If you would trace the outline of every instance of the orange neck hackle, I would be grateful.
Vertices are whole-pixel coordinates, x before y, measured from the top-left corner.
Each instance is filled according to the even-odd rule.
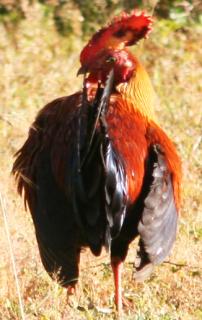
[[[154,108],[156,97],[154,90],[149,77],[145,69],[135,57],[135,65],[136,65],[134,73],[129,82],[122,83],[117,86],[117,91],[121,94],[123,98],[126,102],[126,107],[127,107],[134,111],[141,113],[146,119],[155,121],[156,119]]]

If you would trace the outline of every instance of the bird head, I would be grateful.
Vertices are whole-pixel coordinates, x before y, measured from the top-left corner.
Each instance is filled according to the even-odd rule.
[[[128,51],[127,47],[134,45],[141,39],[147,37],[151,30],[152,18],[143,12],[139,13],[135,10],[130,15],[124,12],[113,20],[109,25],[103,28],[94,34],[88,43],[81,52],[80,57],[81,67],[77,74],[85,73],[89,73],[88,80],[91,82],[95,82],[100,81],[105,84],[107,76],[112,68],[114,69],[114,83],[117,84],[128,81],[134,72],[136,64],[136,60],[132,54]]]

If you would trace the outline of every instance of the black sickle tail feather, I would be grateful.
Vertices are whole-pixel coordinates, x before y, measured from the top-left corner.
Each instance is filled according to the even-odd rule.
[[[111,72],[104,89],[98,85],[96,96],[93,102],[88,102],[86,98],[84,84],[84,98],[78,125],[78,132],[77,141],[74,154],[74,167],[72,171],[72,200],[74,211],[80,227],[86,236],[91,249],[94,254],[99,254],[104,242],[109,249],[111,238],[117,236],[121,228],[125,214],[126,206],[126,178],[122,162],[115,151],[107,133],[107,127],[105,119],[105,114],[107,110],[113,82],[113,70]]]
[[[111,240],[116,238],[120,232],[125,217],[127,200],[127,180],[123,162],[119,155],[113,146],[113,144],[109,137],[108,132],[108,128],[107,123],[105,119],[106,111],[106,102],[101,110],[100,121],[100,125],[103,136],[103,142],[101,146],[101,154],[103,162],[105,175],[105,185],[104,189],[105,199],[105,207],[107,222],[107,226],[105,238],[105,245],[107,249],[111,246]],[[113,79],[114,74],[111,70],[108,81],[108,86],[111,87],[110,79]],[[108,102],[108,97],[106,93],[103,100]]]
[[[109,247],[111,243],[111,240],[116,238],[119,234],[124,221],[126,211],[127,197],[127,183],[126,176],[122,161],[119,156],[114,149],[112,143],[108,137],[106,136],[103,144],[102,155],[105,171],[105,207],[107,220],[108,224],[106,232],[106,239],[105,243],[106,247]]]
[[[166,257],[169,254],[176,237],[176,233],[178,216],[173,193],[172,178],[166,163],[163,152],[160,146],[155,145],[150,152],[150,157],[153,162],[152,181],[149,193],[148,194],[144,201],[144,208],[141,219],[138,226],[138,231],[140,235],[139,250],[138,254],[139,258],[139,262],[137,268],[137,272],[135,276],[136,280],[142,281],[149,275],[152,270],[152,266],[161,263]]]

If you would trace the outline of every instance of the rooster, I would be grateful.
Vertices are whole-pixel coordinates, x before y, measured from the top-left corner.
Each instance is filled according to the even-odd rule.
[[[69,96],[56,99],[44,107],[39,113],[29,131],[28,138],[16,155],[13,172],[17,180],[18,192],[24,195],[25,206],[30,209],[34,224],[41,260],[46,270],[52,277],[56,274],[61,285],[67,288],[69,293],[73,292],[79,276],[79,261],[82,248],[89,247],[95,256],[100,256],[103,246],[110,252],[115,288],[115,303],[120,313],[122,306],[121,271],[130,243],[139,236],[138,261],[136,266],[135,280],[142,281],[150,275],[154,266],[162,262],[169,253],[175,240],[180,202],[181,164],[175,146],[157,122],[154,112],[154,92],[148,75],[144,67],[128,48],[147,36],[151,30],[152,18],[144,13],[138,13],[134,10],[131,14],[123,13],[114,19],[111,23],[94,34],[90,41],[82,50],[80,56],[81,67],[77,74],[84,74],[83,89]]]

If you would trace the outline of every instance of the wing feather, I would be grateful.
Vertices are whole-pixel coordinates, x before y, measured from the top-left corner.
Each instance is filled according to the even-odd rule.
[[[153,145],[149,156],[153,159],[152,182],[149,191],[144,201],[144,207],[141,218],[138,225],[138,230],[140,237],[140,249],[138,253],[140,259],[140,263],[137,269],[136,278],[137,280],[141,279],[141,281],[151,272],[152,268],[151,266],[161,263],[166,257],[169,254],[175,239],[176,235],[178,216],[177,210],[174,198],[172,178],[171,174],[168,169],[164,153],[158,145]],[[144,275],[144,269],[146,270]]]

